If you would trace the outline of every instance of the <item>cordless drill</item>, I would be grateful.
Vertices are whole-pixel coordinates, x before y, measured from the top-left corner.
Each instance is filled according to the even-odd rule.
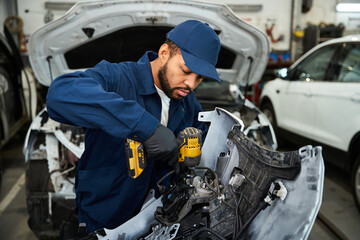
[[[181,131],[177,139],[179,146],[179,156],[178,160],[180,164],[189,167],[193,167],[197,166],[200,162],[201,157],[202,135],[202,131],[193,127],[189,127]],[[128,160],[128,170],[129,176],[133,178],[137,178],[142,172],[146,167],[146,160],[143,145],[139,142],[130,139],[126,139],[125,148]]]

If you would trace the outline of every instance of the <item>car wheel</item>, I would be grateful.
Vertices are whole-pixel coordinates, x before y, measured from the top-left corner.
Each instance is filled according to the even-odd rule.
[[[0,145],[4,139],[4,135],[3,124],[0,118]]]
[[[278,146],[282,145],[284,140],[280,139],[279,134],[277,127],[277,123],[273,107],[271,103],[270,102],[266,102],[266,103],[262,105],[261,110],[268,119],[273,127],[277,140]]]
[[[351,176],[352,182],[352,190],[355,203],[360,213],[360,154],[359,154],[353,166],[352,171],[352,178]]]
[[[0,195],[1,193],[2,179],[3,171],[2,158],[0,154]]]
[[[272,104],[269,102],[268,102],[264,104],[261,109],[264,114],[268,119],[272,125],[274,129],[275,128],[278,126],[276,126],[277,124],[275,115]]]
[[[3,167],[2,158],[0,153],[0,191],[1,189],[2,183]],[[0,120],[0,145],[3,139],[2,135],[3,136],[2,124]],[[0,193],[1,195],[1,191]]]

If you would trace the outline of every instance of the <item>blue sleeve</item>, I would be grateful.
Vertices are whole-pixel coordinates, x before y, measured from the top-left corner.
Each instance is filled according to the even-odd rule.
[[[83,72],[77,72],[63,75],[59,77],[52,82],[47,95],[47,109],[50,117],[55,120],[64,123],[95,129],[100,129],[113,136],[121,139],[128,138],[134,138],[139,141],[144,141],[152,135],[158,124],[159,120],[145,110],[136,100],[136,90],[133,82],[126,78],[121,76],[122,72],[117,64],[113,64],[103,61],[93,68]]]

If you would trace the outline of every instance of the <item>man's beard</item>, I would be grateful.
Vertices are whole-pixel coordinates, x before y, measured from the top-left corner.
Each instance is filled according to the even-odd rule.
[[[158,73],[158,77],[160,84],[161,87],[163,91],[170,99],[176,100],[180,100],[183,98],[180,96],[176,96],[174,93],[174,91],[178,89],[183,90],[189,91],[191,94],[192,90],[193,89],[187,88],[189,87],[185,88],[179,87],[171,88],[169,82],[167,75],[167,68],[168,62],[166,62],[164,66],[160,68],[159,72]]]

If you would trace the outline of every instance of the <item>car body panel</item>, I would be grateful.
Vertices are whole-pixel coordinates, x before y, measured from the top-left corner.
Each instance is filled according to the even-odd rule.
[[[276,106],[277,109],[275,109],[279,114],[277,118],[278,125],[288,129],[295,130],[300,129],[302,135],[306,135],[314,131],[314,126],[310,123],[313,123],[315,118],[315,113],[314,108],[311,107],[312,95],[311,90],[306,82],[296,81],[298,82],[280,82],[284,86],[279,87],[280,91],[279,96],[279,105]]]
[[[219,37],[224,48],[230,49],[236,53],[236,57],[230,67],[225,69],[217,68],[221,80],[242,85],[251,84],[259,81],[266,66],[269,48],[267,39],[264,33],[237,18],[229,8],[224,5],[210,4],[179,0],[177,1],[102,1],[77,3],[67,14],[32,33],[29,43],[29,50],[30,62],[39,81],[44,85],[49,86],[52,80],[60,75],[82,69],[70,69],[65,56],[68,52],[77,47],[91,42],[111,33],[130,27],[166,27],[173,27],[185,20],[196,19],[207,23],[219,33]]]
[[[356,100],[357,97],[360,93],[360,80],[359,83],[349,83],[345,84],[339,83],[330,83],[325,87],[320,83],[314,83],[312,88],[315,93],[314,95],[316,99],[316,109],[317,115],[315,125],[317,129],[314,134],[317,141],[326,143],[332,147],[336,147],[344,151],[348,151],[349,146],[355,132],[354,126],[359,126],[356,130],[360,131],[360,114],[353,114],[360,111],[360,101]],[[339,124],[339,116],[346,121]],[[357,93],[352,90],[358,89]]]
[[[245,239],[286,239],[287,237],[291,239],[307,239],[320,209],[323,195],[324,175],[324,162],[322,156],[322,148],[318,146],[313,148],[309,145],[299,149],[299,152],[302,157],[302,169],[299,175],[295,181],[291,181],[281,180],[288,190],[290,190],[289,194],[284,201],[277,199],[278,202],[261,212],[257,216],[249,227]],[[283,228],[278,226],[287,226]],[[267,229],[273,229],[269,232]],[[306,204],[303,203],[305,199]]]

